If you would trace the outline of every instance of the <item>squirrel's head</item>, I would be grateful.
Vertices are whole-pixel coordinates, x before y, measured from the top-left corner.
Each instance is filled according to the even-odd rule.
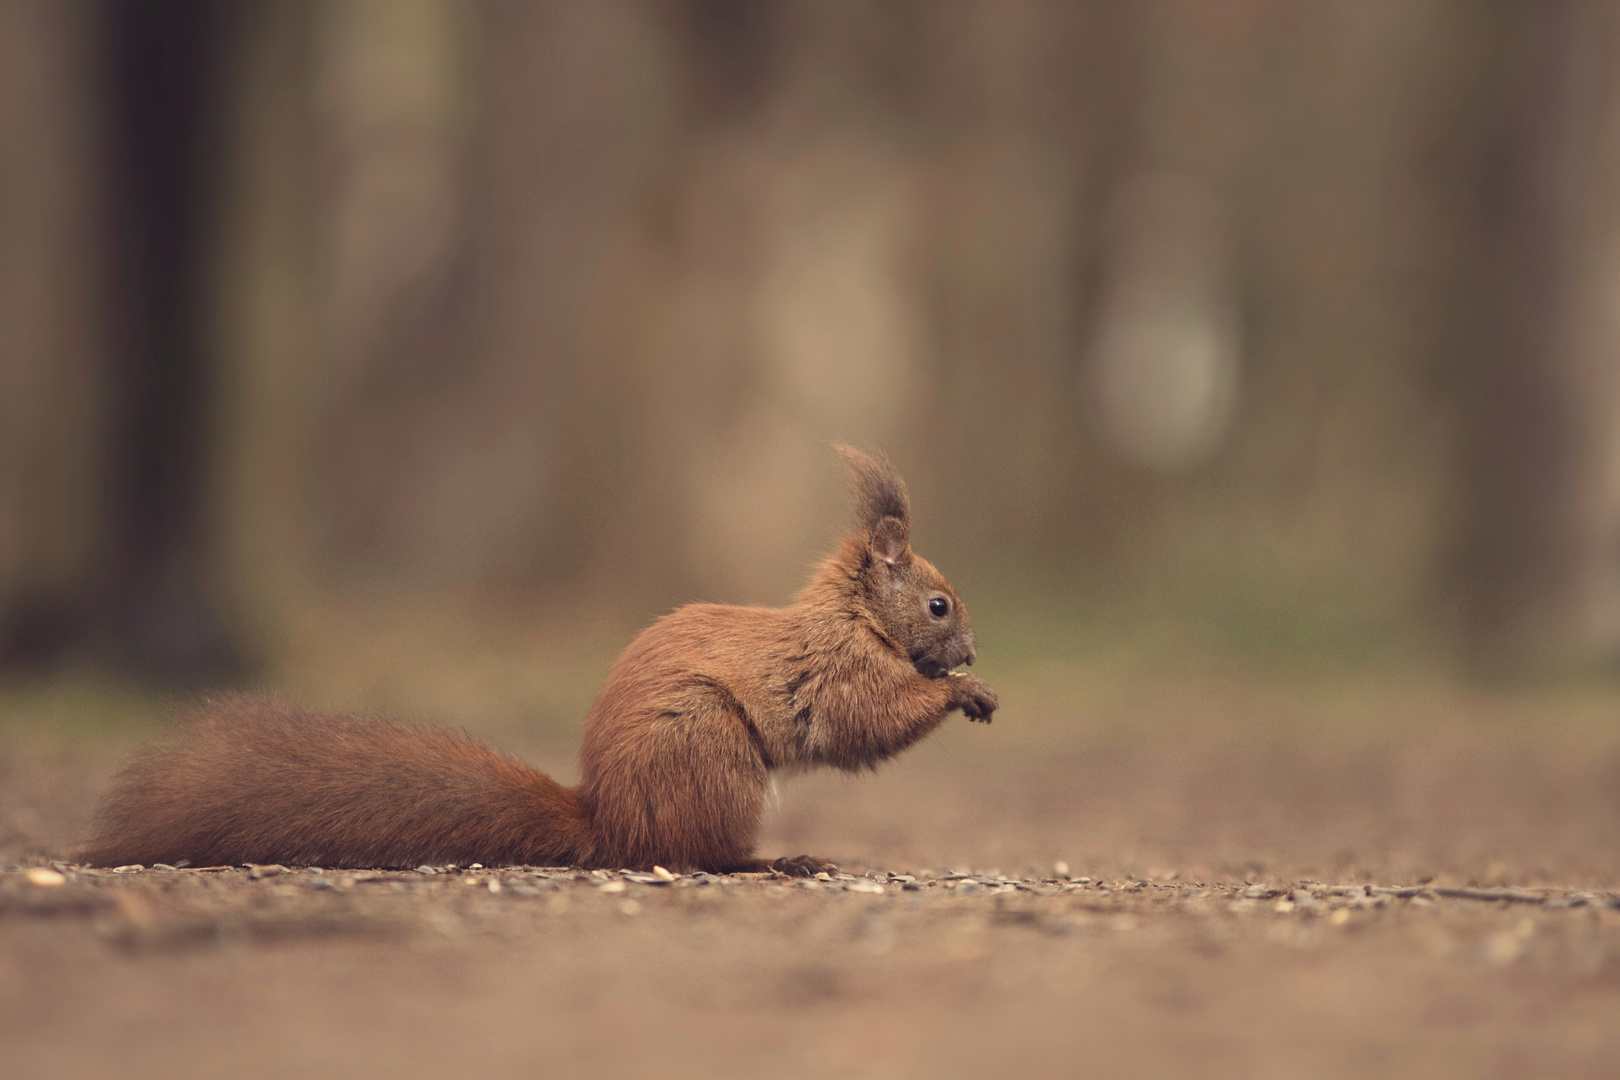
[[[850,469],[858,522],[856,531],[846,542],[846,552],[866,606],[884,634],[906,652],[918,672],[930,677],[942,677],[959,665],[975,662],[975,640],[969,615],[952,586],[934,566],[909,547],[909,499],[904,482],[888,461],[845,446],[838,446]]]

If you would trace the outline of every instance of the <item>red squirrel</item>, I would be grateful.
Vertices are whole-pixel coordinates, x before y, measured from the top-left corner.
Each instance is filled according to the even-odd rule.
[[[851,470],[858,522],[791,605],[780,609],[701,604],[683,606],[645,629],[615,662],[583,728],[580,787],[571,789],[467,736],[368,717],[320,714],[275,701],[237,696],[203,706],[175,744],[147,751],[124,768],[98,807],[95,837],[78,856],[92,865],[274,863],[331,867],[412,867],[422,864],[548,865],[680,871],[814,873],[831,865],[807,856],[767,863],[752,855],[773,770],[828,766],[852,772],[873,767],[933,732],[952,709],[988,723],[999,702],[982,678],[952,670],[975,661],[975,639],[968,613],[948,581],[909,547],[909,498],[903,480],[884,458],[839,446]]]

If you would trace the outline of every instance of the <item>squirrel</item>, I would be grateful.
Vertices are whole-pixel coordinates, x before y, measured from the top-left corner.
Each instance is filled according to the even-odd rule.
[[[153,864],[234,865],[247,863],[393,868],[431,864],[538,865],[685,872],[776,871],[802,877],[834,867],[809,855],[766,862],[753,854],[772,771],[824,766],[854,772],[874,767],[934,731],[952,709],[988,724],[999,702],[982,678],[953,670],[977,659],[968,612],[947,579],[910,548],[910,504],[905,482],[883,456],[839,445],[851,475],[858,522],[791,605],[780,609],[690,603],[655,621],[617,659],[585,722],[580,757],[582,784],[572,789],[468,736],[365,716],[320,714],[275,700],[236,695],[202,705],[175,743],[139,754],[116,778],[96,810],[95,837],[77,855],[87,865]]]

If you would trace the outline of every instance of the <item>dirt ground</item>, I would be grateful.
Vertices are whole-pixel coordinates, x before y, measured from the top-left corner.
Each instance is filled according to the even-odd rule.
[[[549,868],[361,872],[294,868],[152,868],[91,874],[62,862],[115,762],[141,737],[141,726],[61,730],[65,688],[10,695],[0,758],[0,1075],[21,1077],[546,1075],[1063,1076],[1122,1069],[1143,1076],[1620,1076],[1620,693],[1603,686],[1491,695],[1439,679],[1281,680],[1206,672],[1150,679],[1029,670],[998,680],[1005,708],[990,729],[953,720],[940,735],[874,776],[810,776],[786,782],[761,851],[831,856],[845,873],[812,884],[765,877],[647,881]],[[572,729],[486,723],[481,734],[570,778]]]

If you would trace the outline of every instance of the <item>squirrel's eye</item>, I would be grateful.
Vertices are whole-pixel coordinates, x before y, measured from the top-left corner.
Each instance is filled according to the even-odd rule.
[[[943,598],[937,597],[930,600],[928,606],[930,612],[934,617],[942,618],[946,616],[949,610],[949,604],[947,600]]]

